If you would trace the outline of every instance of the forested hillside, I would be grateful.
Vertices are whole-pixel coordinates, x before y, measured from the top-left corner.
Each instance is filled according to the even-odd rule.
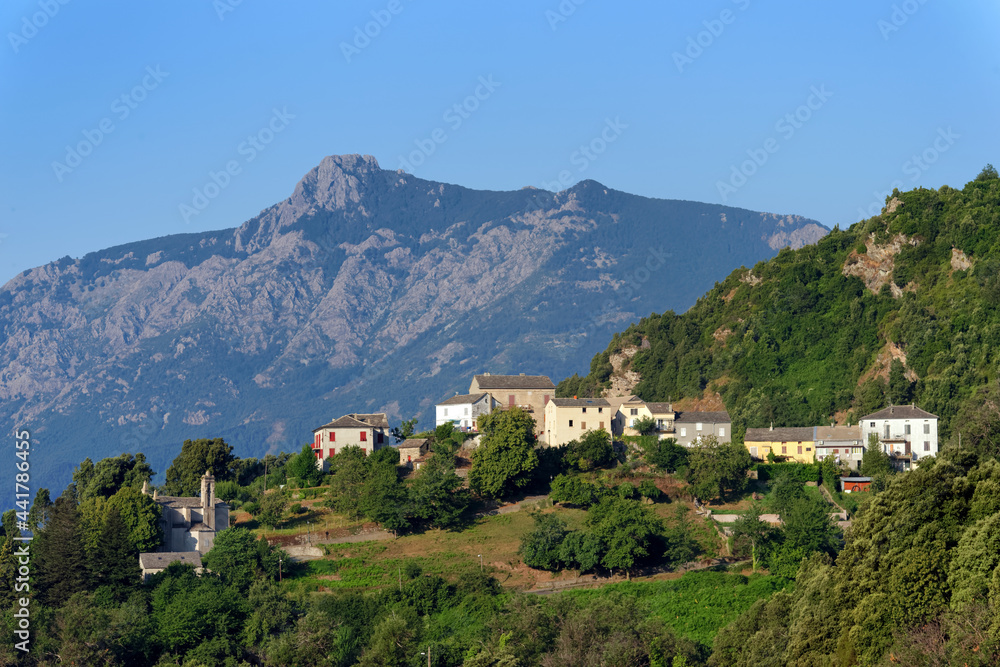
[[[719,392],[738,429],[769,425],[814,425],[836,418],[852,421],[889,401],[899,404],[913,402],[940,416],[944,435],[955,431],[954,415],[976,389],[997,378],[1000,335],[1000,180],[991,165],[961,190],[945,187],[893,193],[880,215],[829,234],[813,246],[781,251],[776,258],[734,271],[683,314],[652,315],[614,337],[607,350],[593,359],[588,376],[568,378],[559,385],[558,395],[591,395],[610,388],[612,376],[631,369],[641,376],[634,392],[649,401],[701,397],[706,390]],[[625,367],[614,372],[611,356],[635,353]]]

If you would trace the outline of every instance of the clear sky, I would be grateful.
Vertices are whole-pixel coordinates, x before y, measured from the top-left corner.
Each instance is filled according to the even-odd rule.
[[[0,124],[0,284],[29,267],[126,242],[176,233],[233,227],[290,194],[296,182],[327,154],[373,154],[384,168],[406,168],[421,177],[483,189],[515,189],[528,185],[559,190],[587,177],[627,192],[653,197],[695,200],[815,218],[831,228],[877,213],[887,189],[965,185],[987,162],[1000,163],[1000,49],[1000,5],[994,0],[863,0],[767,3],[757,0],[664,3],[593,0],[477,2],[402,0],[265,2],[245,0],[134,2],[67,0],[9,0],[0,7]]]

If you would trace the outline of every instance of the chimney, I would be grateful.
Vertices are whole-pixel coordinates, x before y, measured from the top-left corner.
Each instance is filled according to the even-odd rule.
[[[577,395],[575,395],[574,394],[573,399],[577,399]]]
[[[772,431],[773,431],[773,420],[770,424],[769,430]]]
[[[142,487],[142,494],[145,495],[149,495],[149,481],[145,480]]]
[[[211,474],[210,470],[206,470],[205,474],[201,479],[201,498],[202,520],[209,528],[215,529],[215,513],[214,478]]]
[[[520,373],[519,376],[524,377],[525,375],[525,373]]]

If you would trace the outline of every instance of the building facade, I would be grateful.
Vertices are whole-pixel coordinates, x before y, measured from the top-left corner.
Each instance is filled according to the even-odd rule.
[[[817,460],[822,460],[828,457],[833,457],[836,462],[845,464],[855,470],[859,469],[865,449],[860,425],[835,426],[821,426],[816,428],[816,435],[815,448]]]
[[[771,452],[776,456],[804,463],[812,463],[814,459],[815,431],[817,427],[773,427],[766,428],[748,428],[743,442],[753,458],[764,461]]]
[[[551,398],[544,410],[544,418],[545,432],[540,440],[550,447],[563,446],[569,442],[581,438],[587,431],[603,429],[611,433],[613,416],[609,402],[602,398]]]
[[[727,411],[684,411],[677,414],[674,420],[674,434],[669,437],[674,437],[679,444],[689,447],[700,442],[703,437],[714,436],[720,444],[731,442],[731,420]]]
[[[495,406],[501,408],[520,407],[526,411],[536,420],[536,436],[541,437],[544,433],[544,407],[555,394],[555,386],[549,377],[520,374],[516,375],[494,375],[486,372],[485,374],[475,375],[470,386],[469,394],[488,393],[495,402]]]
[[[385,413],[364,414],[360,413],[351,413],[313,430],[313,450],[319,465],[325,469],[326,459],[339,453],[347,446],[356,446],[361,448],[366,455],[389,445],[388,421]]]
[[[195,552],[206,554],[211,548],[217,533],[229,527],[229,506],[215,497],[215,479],[208,470],[201,479],[201,493],[199,497],[179,497],[161,496],[153,491],[152,498],[161,508],[160,528],[165,540],[159,552]],[[147,483],[143,488],[143,492],[149,494],[149,488]]]
[[[911,404],[910,406],[891,406],[866,416],[860,422],[863,442],[867,445],[872,434],[878,439],[880,449],[894,459],[895,465],[901,469],[908,469],[922,457],[935,456],[938,452],[938,417]]]
[[[435,426],[440,426],[446,423],[453,423],[455,427],[467,431],[478,431],[478,418],[492,411],[496,404],[495,399],[488,393],[482,392],[477,394],[456,395],[441,402],[436,405],[436,413]]]
[[[428,439],[424,438],[418,439],[406,439],[398,445],[399,455],[399,465],[414,468],[413,462],[421,457],[428,452]]]

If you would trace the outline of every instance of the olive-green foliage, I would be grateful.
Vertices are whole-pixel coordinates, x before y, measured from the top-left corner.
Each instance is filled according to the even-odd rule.
[[[696,496],[704,499],[725,498],[729,495],[737,495],[743,492],[747,485],[747,473],[752,462],[748,451],[743,445],[736,442],[720,444],[715,436],[709,436],[690,448],[687,480]]]
[[[604,429],[587,431],[580,439],[569,442],[565,447],[565,461],[567,465],[578,470],[587,471],[592,469],[605,467],[614,462],[614,453],[610,434]]]
[[[317,460],[310,444],[304,444],[299,453],[288,461],[286,465],[286,472],[289,477],[298,480],[299,486],[306,487],[310,487],[318,485],[323,477],[323,472],[317,467]]]
[[[283,491],[276,489],[265,494],[259,502],[259,507],[258,512],[254,515],[261,525],[272,528],[276,527],[283,517],[287,503],[287,497]]]
[[[656,436],[642,436],[639,442],[646,463],[654,466],[661,470],[668,472],[675,472],[684,468],[688,465],[688,449],[678,444],[674,438],[661,439]]]
[[[185,440],[180,453],[173,461],[166,473],[166,482],[164,486],[164,494],[174,496],[194,496],[200,493],[201,477],[209,470],[217,482],[234,478],[236,457],[232,453],[232,447],[221,438],[208,439]]]
[[[662,549],[661,543],[665,530],[663,523],[652,511],[649,507],[637,501],[610,496],[602,500],[588,511],[587,522],[589,529],[604,545],[604,551],[600,563],[609,570],[630,570],[639,560],[652,556],[659,556]]]
[[[204,565],[230,585],[246,593],[255,580],[278,578],[279,558],[284,557],[287,563],[287,557],[276,547],[270,546],[264,538],[255,538],[253,533],[244,528],[234,527],[218,533],[212,548],[203,558]]]
[[[149,482],[155,473],[145,460],[144,454],[140,453],[134,455],[126,453],[119,456],[102,459],[95,465],[87,458],[74,470],[73,479],[76,486],[78,500],[83,501],[96,496],[108,498],[123,488],[128,487],[140,490],[145,482]]]
[[[814,464],[790,463],[770,463],[766,464],[760,463],[753,466],[758,474],[758,480],[763,481],[767,481],[784,476],[799,482],[817,482],[820,478],[820,471],[818,466]]]
[[[469,502],[468,492],[462,488],[462,480],[455,472],[454,457],[444,453],[435,453],[421,467],[415,475],[409,489],[409,501],[413,517],[424,521],[431,526],[441,528],[450,528],[459,524],[463,513],[467,509]]]
[[[534,528],[522,538],[521,544],[518,552],[525,564],[534,568],[549,570],[560,570],[560,547],[568,532],[566,523],[554,514],[547,514],[537,513],[533,515]]]
[[[552,482],[549,497],[555,502],[582,507],[590,507],[609,491],[604,487],[585,481],[578,475],[567,475],[563,474],[557,476]]]
[[[499,498],[515,492],[530,483],[533,471],[538,465],[538,457],[534,449],[536,440],[534,435],[535,423],[531,416],[519,407],[506,410],[496,410],[480,418],[481,443],[474,453],[468,479],[473,491],[484,497]]]
[[[996,379],[1000,344],[1000,261],[1000,182],[989,168],[963,188],[920,189],[891,195],[901,202],[894,210],[830,233],[814,245],[779,252],[776,257],[751,268],[739,268],[682,314],[650,315],[615,337],[607,349],[594,357],[589,376],[568,378],[557,389],[557,395],[594,395],[609,384],[610,370],[605,360],[625,346],[641,346],[629,364],[642,378],[634,391],[644,399],[661,401],[700,396],[714,382],[732,418],[735,433],[747,427],[820,424],[839,411],[849,411],[852,422],[891,401],[908,398],[939,417],[942,434],[954,431],[956,410],[978,387]],[[889,288],[874,295],[860,279],[842,270],[852,253],[867,252],[868,246],[883,245],[900,234],[916,243],[905,243],[894,259],[890,281],[905,291],[896,299]],[[877,375],[858,385],[889,340],[906,350],[905,368],[891,369],[888,384]],[[974,266],[961,272],[951,267],[952,248],[965,252]],[[911,371],[919,379],[912,385],[902,371]]]

